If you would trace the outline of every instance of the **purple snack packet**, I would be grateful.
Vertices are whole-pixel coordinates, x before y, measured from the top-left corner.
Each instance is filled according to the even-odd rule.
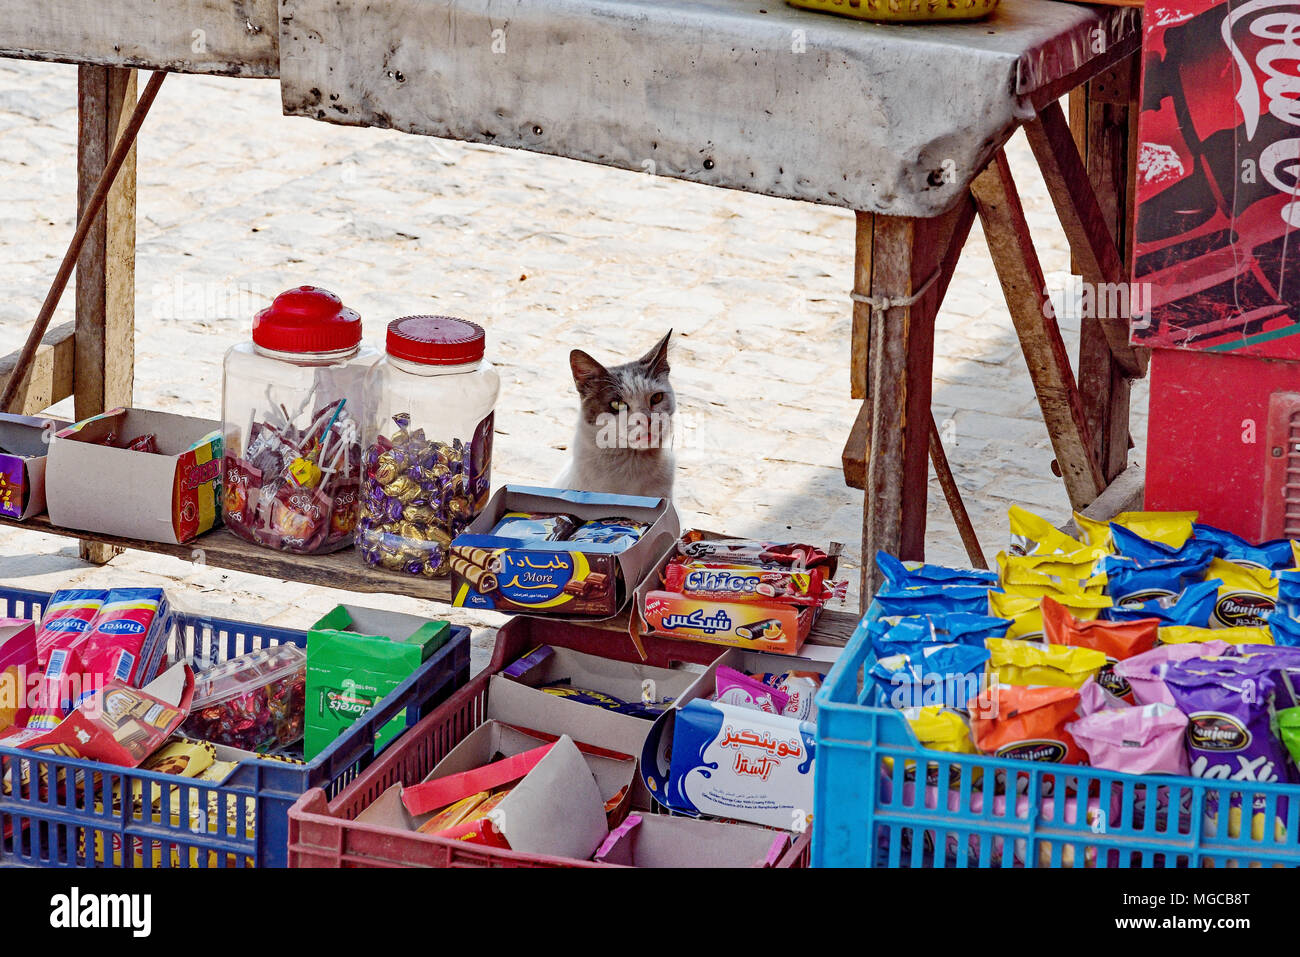
[[[1186,739],[1191,775],[1195,777],[1246,782],[1277,782],[1290,776],[1286,750],[1270,728],[1274,680],[1264,662],[1244,673],[1238,672],[1242,662],[1224,660],[1219,667],[1232,670],[1216,670],[1212,661],[1189,660],[1170,667],[1165,675],[1165,684],[1177,706],[1188,718]]]
[[[1165,686],[1163,678],[1164,672],[1175,663],[1189,659],[1232,652],[1233,647],[1225,642],[1216,640],[1202,643],[1160,645],[1150,651],[1116,663],[1113,671],[1129,683],[1136,704],[1141,705],[1157,703],[1174,704],[1174,699]]]

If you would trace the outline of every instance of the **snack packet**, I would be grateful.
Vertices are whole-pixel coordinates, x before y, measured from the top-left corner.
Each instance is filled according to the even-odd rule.
[[[1280,608],[1268,616],[1268,629],[1276,645],[1293,647],[1300,646],[1300,621],[1290,616]]]
[[[36,635],[37,662],[42,669],[48,666],[51,652],[56,648],[70,648],[76,645],[91,626],[95,617],[107,595],[106,591],[91,589],[63,589],[54,593],[45,607],[41,623]]]
[[[1077,689],[1087,680],[1095,677],[1107,661],[1106,654],[1096,650],[1007,639],[989,639],[986,643],[989,652],[988,669],[990,684],[994,680],[1004,684],[1026,686],[1056,686]]]
[[[160,614],[166,614],[165,596],[162,588],[114,588],[107,593],[91,627],[76,647],[89,674],[138,687],[150,680],[161,661],[163,651]]]
[[[562,697],[579,703],[603,708],[618,713],[654,721],[663,712],[663,708],[637,701],[628,701],[591,689],[576,688],[562,682],[540,686],[538,690],[556,697]]]
[[[816,719],[817,709],[815,702],[815,697],[823,682],[823,677],[820,673],[811,671],[790,671],[782,673],[766,673],[750,676],[787,695],[787,702],[782,714],[796,718],[801,721],[811,721]]]
[[[1083,584],[1089,582],[1100,569],[1100,563],[1107,553],[1101,548],[1087,547],[1071,553],[1016,555],[1000,551],[996,558],[999,582],[1003,582],[1021,573],[1030,573],[1074,581]]]
[[[1266,626],[1268,617],[1278,606],[1279,581],[1269,570],[1238,565],[1216,558],[1210,564],[1206,574],[1206,579],[1217,579],[1221,582],[1210,622],[1211,627],[1230,628],[1243,626],[1252,627]]]
[[[1079,687],[1080,702],[1076,710],[1077,715],[1081,718],[1102,710],[1125,709],[1131,707],[1130,703],[1116,696],[1109,691],[1095,678],[1090,678]]]
[[[1270,729],[1271,700],[1275,691],[1271,675],[1256,673],[1244,676],[1228,671],[1206,670],[1204,661],[1190,660],[1169,667],[1163,679],[1177,706],[1188,717],[1187,742],[1191,776],[1235,781],[1266,782],[1284,780],[1288,775],[1288,755]]]
[[[1146,538],[1122,526],[1114,526],[1111,530],[1112,541],[1116,557],[1125,557],[1146,566],[1168,561],[1192,564],[1206,564],[1215,556],[1216,546],[1209,542],[1199,542],[1194,539],[1188,539],[1181,545],[1177,546]]]
[[[1086,547],[1083,543],[1058,530],[1046,520],[1014,504],[1008,511],[1010,530],[1009,552],[1013,555],[1055,554],[1072,554]]]
[[[1189,626],[1165,626],[1158,629],[1158,644],[1169,645],[1209,642],[1219,640],[1232,644],[1247,644],[1264,645],[1273,643],[1272,635],[1268,628],[1251,627],[1231,628],[1205,628]]]
[[[626,548],[638,541],[651,525],[623,517],[610,517],[597,520],[586,521],[577,527],[568,537],[567,541],[597,544],[613,544]]]
[[[1103,564],[1106,580],[1105,590],[1115,605],[1140,607],[1150,601],[1175,598],[1189,586],[1203,580],[1211,559],[1208,554],[1190,560],[1172,559],[1142,563],[1137,559],[1108,555]]]
[[[961,712],[931,706],[927,707],[903,709],[903,714],[922,748],[950,753],[977,754],[972,738],[968,719]],[[937,784],[939,775],[939,764],[926,762],[926,784]],[[907,760],[905,764],[905,780],[915,780],[917,761]],[[949,783],[955,785],[960,781],[961,767],[951,766],[949,772]],[[973,768],[972,774],[973,781],[978,782],[982,776],[979,768]],[[893,758],[885,757],[883,764],[888,770],[893,768]]]
[[[1005,638],[1025,640],[1041,640],[1044,635],[1044,626],[1041,608],[1042,598],[1011,593],[990,592],[988,596],[988,612],[991,616],[1012,620],[1005,634]],[[1067,596],[1054,596],[1056,601],[1062,605],[1076,618],[1083,620],[1092,620],[1111,607],[1111,600],[1105,595],[1078,594]]]
[[[1201,643],[1191,643],[1159,645],[1152,650],[1117,663],[1114,669],[1118,677],[1129,685],[1135,703],[1140,706],[1155,703],[1174,704],[1174,699],[1165,686],[1163,676],[1168,667],[1177,662],[1202,656],[1222,654],[1232,651],[1232,646],[1218,637]]]
[[[693,559],[702,559],[751,564],[774,564],[805,569],[816,567],[829,567],[832,571],[837,561],[836,556],[814,546],[798,543],[759,542],[742,539],[706,539],[698,530],[687,530],[677,542],[677,554]]]
[[[1158,639],[1158,619],[1140,619],[1126,622],[1103,620],[1082,621],[1076,618],[1060,603],[1050,598],[1044,598],[1041,609],[1044,626],[1044,639],[1049,644],[1093,649],[1105,653],[1107,661],[1097,676],[1097,680],[1107,691],[1130,704],[1134,703],[1129,685],[1114,672],[1116,663],[1151,650],[1155,647]]]
[[[777,601],[790,604],[818,606],[829,600],[842,598],[847,591],[847,583],[827,580],[821,567],[799,572],[783,566],[763,567],[743,564],[699,561],[674,562],[664,567],[663,588],[690,597],[713,601]]]
[[[1184,740],[1189,719],[1172,705],[1157,703],[1139,707],[1097,711],[1066,726],[1076,742],[1087,754],[1089,762],[1093,767],[1136,774],[1188,774],[1188,763]]]
[[[1118,514],[1108,522],[1094,520],[1075,512],[1074,519],[1087,544],[1114,550],[1113,531],[1116,526],[1144,539],[1170,546],[1175,549],[1180,548],[1193,535],[1193,524],[1197,516],[1197,512],[1174,512],[1131,511]]]
[[[980,676],[989,657],[988,650],[957,644],[925,646],[919,655],[896,655],[876,661],[868,673],[876,685],[881,706],[897,708],[933,706],[963,709],[980,691]]]
[[[1233,533],[1197,522],[1194,526],[1194,540],[1214,545],[1216,556],[1238,565],[1274,571],[1289,568],[1296,564],[1293,554],[1293,542],[1285,538],[1253,545]]]
[[[950,585],[958,584],[994,587],[998,578],[998,574],[990,570],[972,569],[959,569],[916,562],[905,563],[885,552],[879,550],[876,554],[876,565],[885,580],[898,587],[917,587],[928,584]]]
[[[879,590],[867,613],[867,619],[896,616],[906,617],[910,616],[959,612],[982,615],[989,607],[989,589],[980,585],[926,585],[914,588],[898,587],[887,582]]]
[[[1112,606],[1105,614],[1110,620],[1129,621],[1145,618],[1159,618],[1162,627],[1178,625],[1209,627],[1213,611],[1218,599],[1218,590],[1222,583],[1217,578],[1187,586],[1176,598],[1159,598],[1138,604]]]
[[[870,640],[877,657],[886,657],[893,654],[918,652],[922,646],[933,644],[964,644],[983,649],[985,640],[990,637],[1003,637],[1011,622],[1005,619],[966,613],[952,613],[878,619],[867,626]]]
[[[531,540],[556,541],[566,539],[577,526],[576,520],[569,515],[548,513],[505,512],[491,530],[489,535]]]
[[[715,673],[716,698],[719,702],[753,709],[776,715],[784,714],[789,700],[786,693],[757,679],[726,666],[719,666]]]
[[[1289,617],[1295,619],[1300,619],[1300,569],[1289,569],[1276,572],[1278,583],[1277,610],[1283,612]]]
[[[1044,687],[1034,688],[1002,685],[984,690],[971,711],[971,725],[975,744],[980,752],[1002,758],[1069,764],[1084,764],[1085,756],[1065,727],[1073,718],[1080,699],[1077,690],[1063,687]]]

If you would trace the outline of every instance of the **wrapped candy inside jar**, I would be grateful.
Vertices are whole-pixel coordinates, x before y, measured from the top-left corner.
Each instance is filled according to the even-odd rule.
[[[235,346],[226,356],[223,416],[225,421],[224,520],[230,530],[244,539],[273,548],[300,553],[327,553],[351,545],[359,506],[362,465],[361,424],[369,417],[364,407],[364,375],[378,355],[360,344],[361,319],[330,293],[310,286],[284,292],[254,319],[253,341]]]
[[[449,544],[480,512],[488,499],[495,403],[499,387],[496,372],[483,361],[485,332],[475,324],[447,317],[413,316],[393,321],[388,330],[387,355],[373,366],[366,382],[374,413],[367,435],[356,542],[364,562],[395,572],[432,578],[447,575]]]

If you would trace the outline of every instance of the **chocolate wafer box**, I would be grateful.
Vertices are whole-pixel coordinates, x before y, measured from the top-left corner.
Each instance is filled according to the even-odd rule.
[[[622,609],[639,583],[673,547],[680,532],[680,521],[670,501],[665,499],[521,486],[505,486],[498,490],[472,524],[451,543],[450,558],[453,605],[508,613],[597,620],[614,616]],[[506,515],[563,517],[574,522],[561,522],[565,535],[574,524],[616,519],[644,528],[634,537],[617,535],[618,541],[572,540],[496,530]],[[558,527],[556,522],[537,521],[539,533]]]

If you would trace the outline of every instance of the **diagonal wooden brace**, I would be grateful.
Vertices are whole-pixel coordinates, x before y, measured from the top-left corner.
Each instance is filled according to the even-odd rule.
[[[1089,430],[1068,355],[1057,324],[1050,298],[1046,295],[1044,278],[1004,150],[998,152],[995,158],[973,182],[971,188],[989,248],[1014,323],[1056,455],[1056,459],[1073,507],[1079,510],[1093,501],[1107,485],[1094,453]]]

